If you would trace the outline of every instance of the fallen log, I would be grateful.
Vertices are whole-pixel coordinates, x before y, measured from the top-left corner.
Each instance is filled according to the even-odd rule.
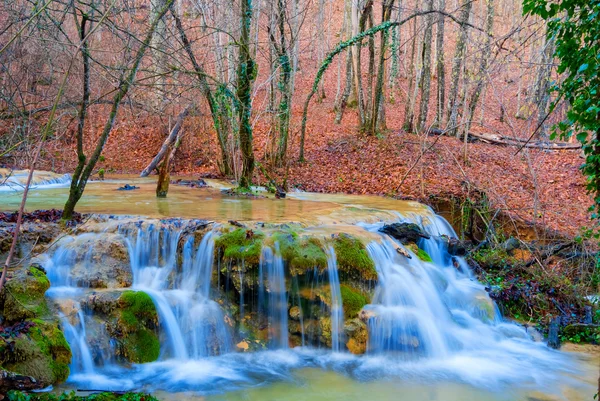
[[[175,126],[172,129],[168,136],[163,143],[157,155],[153,159],[147,167],[141,172],[140,176],[145,177],[149,175],[151,171],[155,169],[168,152],[172,145],[176,142],[177,138],[180,138],[179,134],[183,124],[185,118],[193,106],[193,104],[190,104],[178,115]]]
[[[514,138],[496,134],[468,132],[469,138],[491,144],[520,147],[523,146],[527,148],[554,150],[573,150],[580,149],[582,145],[562,142],[548,142],[536,141],[534,142],[519,138]],[[445,135],[447,131],[439,129],[430,129],[428,132],[433,135]]]

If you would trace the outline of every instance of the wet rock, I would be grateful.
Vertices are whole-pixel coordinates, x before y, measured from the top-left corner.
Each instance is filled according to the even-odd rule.
[[[465,243],[457,238],[445,236],[441,236],[442,240],[446,243],[448,253],[453,256],[465,256],[467,253],[467,247]]]
[[[420,226],[416,224],[412,223],[392,223],[394,224],[385,225],[378,231],[385,233],[398,240],[403,244],[414,243],[418,242],[418,240],[422,238],[429,239],[430,237],[428,234],[424,233]]]
[[[188,180],[178,179],[170,182],[177,185],[190,187],[193,188],[205,188],[209,186],[202,178],[200,178],[196,180]]]
[[[121,235],[112,233],[103,233],[101,234],[93,234],[79,235],[68,246],[72,251],[72,261],[71,278],[78,286],[94,288],[123,288],[131,286],[133,279],[126,242]]]
[[[513,237],[510,237],[510,238],[503,242],[500,246],[502,249],[509,253],[515,250],[520,248],[521,244],[519,240]]]
[[[376,311],[372,309],[363,308],[359,313],[358,316],[359,319],[367,325],[369,321],[377,316]]]
[[[139,189],[139,187],[134,185],[125,184],[124,186],[118,188],[117,190],[122,191],[134,190]]]
[[[117,350],[120,356],[129,362],[140,363],[151,362],[158,359],[160,352],[160,344],[157,332],[158,316],[155,306],[149,295],[142,291],[135,291],[127,290],[122,293],[117,302],[119,308],[113,313],[117,320],[109,327],[110,335],[118,341]]]
[[[543,340],[543,334],[533,326],[526,325],[525,328],[526,332],[531,339],[535,342],[542,342]]]
[[[4,370],[0,370],[0,394],[5,394],[11,390],[34,390],[42,388],[42,384],[32,377],[18,374],[16,373]]]
[[[366,353],[368,341],[368,330],[367,326],[364,322],[357,318],[346,321],[344,328],[344,332],[348,341],[346,342],[346,346],[350,352],[356,355],[360,355]]]

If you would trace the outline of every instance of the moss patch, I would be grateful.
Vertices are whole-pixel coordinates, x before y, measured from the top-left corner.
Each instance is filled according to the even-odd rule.
[[[353,278],[369,280],[377,280],[377,274],[373,260],[369,256],[363,243],[358,239],[346,234],[341,234],[334,239],[334,247],[337,259],[338,269]]]
[[[49,310],[44,295],[46,291],[50,286],[50,283],[44,272],[33,266],[26,269],[22,268],[18,270],[14,271],[13,277],[8,280],[5,285],[5,290],[2,295],[3,299],[2,308],[2,314],[6,322],[15,322],[30,318],[42,317],[48,314]]]
[[[357,291],[350,287],[346,285],[341,285],[340,288],[343,304],[344,315],[346,319],[350,319],[356,317],[361,309],[368,303],[367,299],[361,292]]]
[[[123,292],[118,301],[119,308],[118,312],[117,329],[121,355],[130,362],[138,363],[142,363],[154,361],[158,359],[160,352],[160,343],[156,332],[156,328],[158,321],[158,317],[155,306],[150,296],[142,291],[134,291],[128,290]]]
[[[289,268],[291,275],[300,275],[315,268],[319,270],[324,270],[327,266],[327,257],[323,249],[323,245],[318,238],[310,237],[300,238],[297,233],[290,230],[291,231],[276,232],[269,238],[273,243],[278,242],[282,258],[288,263]]]
[[[71,350],[62,332],[56,323],[51,323],[36,319],[30,320],[34,325],[30,327],[27,334],[20,334],[14,341],[10,350],[3,349],[0,355],[0,364],[8,370],[24,375],[33,377],[45,386],[52,384],[64,382],[69,376],[69,366],[71,359]]]
[[[7,395],[8,401],[159,401],[158,399],[150,395],[139,393],[130,393],[120,394],[107,392],[94,394],[87,396],[79,396],[75,395],[75,392],[68,392],[58,395],[51,393],[26,393],[18,391],[9,391]]]
[[[222,233],[215,241],[215,248],[219,250],[221,255],[227,259],[238,260],[242,260],[246,263],[252,265],[258,265],[261,253],[264,234],[248,229],[240,228],[232,231]]]
[[[419,248],[416,244],[412,243],[405,246],[412,251],[420,260],[431,263],[432,259],[429,254],[425,251]]]

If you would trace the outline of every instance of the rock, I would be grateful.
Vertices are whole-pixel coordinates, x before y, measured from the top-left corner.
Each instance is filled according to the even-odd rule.
[[[117,340],[117,348],[120,356],[129,362],[138,363],[152,362],[158,359],[160,352],[160,343],[157,332],[158,316],[155,306],[150,296],[142,291],[135,291],[127,290],[122,293],[118,300],[118,309],[115,310],[116,320],[109,328],[111,336]]]
[[[533,326],[526,325],[525,328],[526,332],[531,339],[535,342],[542,342],[543,340],[543,334],[539,331]]]
[[[27,268],[23,267],[19,267],[11,271],[5,284],[5,289],[0,295],[0,308],[1,314],[5,323],[11,323],[24,320],[28,318],[39,318],[45,316],[49,311],[44,295],[46,291],[50,286],[50,283],[44,272],[32,266]]]
[[[140,188],[134,185],[125,184],[124,186],[118,188],[117,190],[123,191],[139,189]]]
[[[450,255],[455,256],[465,256],[467,253],[467,248],[464,242],[456,238],[452,237],[442,236],[443,240],[447,243],[447,250]]]
[[[202,178],[200,178],[196,180],[188,180],[178,179],[174,181],[170,181],[173,183],[177,185],[190,187],[193,188],[205,188],[209,186]]]
[[[0,364],[3,368],[21,375],[33,377],[42,388],[54,384],[64,382],[68,377],[70,372],[69,367],[71,360],[71,350],[57,322],[49,322],[38,319],[31,319],[32,326],[25,333],[21,333],[15,338],[7,342],[8,347],[0,349]]]
[[[521,244],[519,240],[513,237],[510,237],[510,238],[503,242],[500,246],[502,249],[509,253],[517,249],[519,249]]]
[[[302,315],[302,312],[300,307],[298,306],[294,306],[290,308],[289,312],[289,316],[292,320],[297,321],[299,321]]]
[[[237,348],[243,351],[248,351],[249,347],[249,346],[248,342],[244,341],[242,341],[237,344],[236,345]]]
[[[29,376],[22,375],[12,372],[4,370],[0,370],[0,394],[5,394],[11,390],[17,390],[21,391],[26,390],[32,390],[41,389],[42,387],[41,383],[34,378]]]
[[[431,237],[422,231],[421,227],[416,224],[412,223],[392,223],[394,224],[385,225],[378,231],[385,233],[398,240],[404,244],[412,243],[416,243],[421,238],[429,239]]]
[[[351,353],[358,355],[366,353],[368,341],[368,331],[367,326],[364,322],[357,318],[346,321],[344,328],[344,332],[348,340],[346,346]]]
[[[72,281],[81,287],[98,288],[121,288],[130,287],[133,279],[127,246],[121,234],[105,233],[98,234],[88,233],[76,237],[65,246],[72,251],[71,260],[67,262],[72,264],[70,276]]]
[[[374,309],[368,308],[364,308],[359,312],[358,317],[359,319],[366,324],[373,318],[375,318],[377,315]]]
[[[407,257],[408,259],[412,259],[412,256],[403,248],[400,247],[396,248],[397,253],[398,253],[403,256]]]

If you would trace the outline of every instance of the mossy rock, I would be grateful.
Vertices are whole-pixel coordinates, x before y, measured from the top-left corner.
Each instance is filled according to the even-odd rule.
[[[377,280],[377,273],[374,262],[369,255],[364,244],[359,239],[343,233],[334,238],[333,244],[336,255],[338,270],[346,274],[350,277],[355,279],[372,280]]]
[[[150,296],[146,293],[142,291],[135,291],[127,290],[122,293],[117,302],[118,306],[116,327],[113,330],[113,335],[118,339],[120,355],[130,362],[139,363],[151,362],[157,360],[160,354],[160,342],[157,333],[158,315],[154,304]]]
[[[410,243],[412,244],[404,245],[410,250],[422,261],[431,263],[432,259],[428,253],[420,248],[414,243]]]
[[[499,247],[497,248],[489,248],[481,249],[471,254],[471,258],[480,266],[485,270],[497,270],[506,269],[516,265],[522,265],[523,263],[516,258],[512,256],[504,249]]]
[[[34,266],[26,268],[19,268],[13,271],[11,276],[7,281],[0,300],[2,315],[6,323],[11,323],[30,318],[42,317],[48,315],[49,311],[44,295],[46,291],[50,286],[50,282],[43,271]]]
[[[361,291],[356,290],[348,285],[342,284],[340,287],[340,292],[342,299],[342,303],[345,319],[355,318],[363,307],[369,302],[367,298]],[[322,302],[329,308],[331,308],[331,289],[329,285],[325,285],[320,287],[317,295]]]
[[[327,256],[324,251],[322,242],[318,238],[312,237],[306,237],[302,238],[295,232],[290,230],[275,232],[269,239],[270,242],[277,243],[282,257],[287,262],[289,269],[291,275],[301,275],[316,268],[317,270],[322,271],[326,269],[327,265]]]
[[[359,319],[353,319],[346,321],[344,327],[344,332],[347,338],[346,346],[350,352],[356,355],[360,355],[366,353],[367,349],[368,341],[368,329],[366,324]]]
[[[264,235],[263,233],[254,231],[250,229],[239,228],[232,231],[222,233],[219,237],[215,239],[215,247],[223,258],[231,260],[241,260],[247,265],[258,265],[260,260]]]
[[[9,347],[8,342],[0,349],[0,363],[4,369],[34,378],[44,386],[64,382],[70,374],[69,365],[72,357],[70,348],[57,322],[49,322],[37,319],[32,319],[33,326],[29,328],[27,333],[21,333]]]

